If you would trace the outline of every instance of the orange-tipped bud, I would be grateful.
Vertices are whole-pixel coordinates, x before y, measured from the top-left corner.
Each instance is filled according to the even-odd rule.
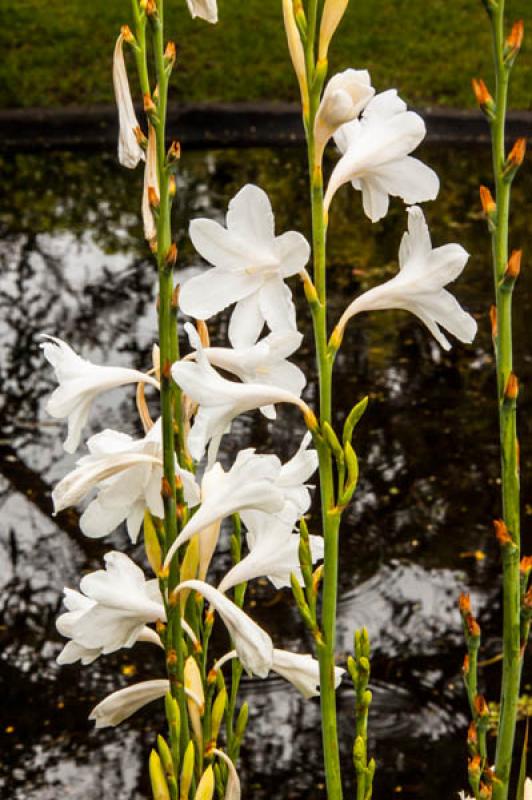
[[[170,246],[165,256],[165,260],[168,265],[174,265],[177,260],[177,256],[178,252],[176,243],[174,241]]]
[[[141,129],[140,126],[138,126],[134,128],[134,132],[136,139],[138,143],[141,147],[146,148],[147,146],[147,138]]]
[[[161,482],[161,495],[166,499],[170,499],[172,496],[172,492],[170,484],[164,475]]]
[[[170,175],[168,183],[168,193],[171,198],[175,197],[175,196],[177,192],[177,186],[176,179],[174,175]]]
[[[479,625],[476,619],[471,614],[466,617],[466,623],[469,635],[474,638],[479,638],[481,634],[481,630]]]
[[[160,199],[156,190],[154,186],[148,186],[148,200],[151,207],[158,207],[160,203]]]
[[[175,667],[177,664],[177,655],[176,651],[173,649],[168,652],[166,660],[168,666],[171,667]]]
[[[467,736],[467,740],[470,745],[476,745],[478,741],[477,727],[474,721],[472,721],[469,726]]]
[[[161,620],[157,620],[156,623],[156,631],[159,636],[160,636],[165,633],[166,629],[166,624]]]
[[[155,0],[147,0],[145,4],[145,12],[149,17],[157,12],[157,6]]]
[[[517,399],[519,392],[519,382],[517,377],[512,371],[508,378],[506,385],[504,394],[506,399],[511,400]]]
[[[168,153],[168,157],[169,161],[176,161],[180,159],[181,155],[181,144],[177,141],[173,141],[169,149]]]
[[[529,574],[532,569],[532,556],[526,556],[521,559],[520,564],[520,572],[525,575]]]
[[[468,770],[469,774],[478,777],[476,778],[480,777],[481,767],[481,760],[480,755],[476,755],[469,760],[468,765]]]
[[[505,276],[511,279],[516,279],[520,273],[521,266],[522,250],[514,250],[511,255],[506,267]]]
[[[130,28],[128,25],[123,25],[121,28],[121,33],[125,41],[130,44],[134,42],[134,37]]]
[[[479,800],[491,800],[492,794],[492,786],[485,783],[481,783],[479,789]]]
[[[461,614],[463,615],[472,614],[471,602],[469,593],[461,593],[459,597],[459,609]]]
[[[143,95],[143,107],[145,112],[148,113],[154,112],[157,109],[150,94],[147,93]]]
[[[522,137],[517,139],[510,152],[507,158],[507,167],[512,169],[520,167],[524,160],[526,151],[526,138]]]
[[[478,104],[482,109],[488,106],[493,105],[493,99],[485,83],[482,79],[472,79],[472,85],[473,91]]]
[[[470,659],[468,654],[467,653],[464,657],[463,665],[462,669],[463,673],[466,677],[469,673],[470,667]]]
[[[485,717],[489,715],[489,708],[487,703],[483,695],[477,694],[474,699],[474,707],[477,714],[482,717]]]
[[[489,312],[490,318],[492,337],[495,338],[497,337],[497,309],[495,305],[492,305]]]
[[[493,523],[496,537],[501,546],[504,546],[512,542],[512,539],[508,531],[508,529],[505,523],[502,519],[496,519]]]
[[[532,609],[532,588],[529,588],[527,592],[525,594],[523,600],[523,606],[528,610]]]
[[[164,53],[164,57],[169,61],[174,62],[176,58],[176,46],[173,41],[169,41],[166,46]]]
[[[480,188],[480,196],[483,212],[488,216],[492,216],[496,211],[496,204],[491,192],[489,188],[485,186],[481,185]]]
[[[513,52],[519,51],[522,45],[524,34],[524,24],[523,20],[517,20],[513,25],[510,33],[506,40],[506,44],[509,50]]]

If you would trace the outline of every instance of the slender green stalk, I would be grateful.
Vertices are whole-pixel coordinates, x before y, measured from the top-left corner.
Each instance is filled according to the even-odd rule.
[[[506,169],[505,132],[509,78],[511,66],[508,62],[505,38],[505,0],[499,0],[491,9],[496,83],[494,116],[491,122],[493,166],[496,190],[496,211],[492,233],[493,259],[496,306],[496,322],[493,333],[496,358],[501,457],[502,495],[503,519],[510,538],[506,543],[502,542],[503,582],[503,661],[499,725],[495,764],[496,779],[493,789],[494,800],[507,800],[516,724],[521,671],[520,615],[521,611],[519,559],[520,553],[520,501],[518,451],[516,428],[516,399],[508,381],[513,373],[512,300],[514,281],[505,279],[509,253],[509,227],[511,180]]]

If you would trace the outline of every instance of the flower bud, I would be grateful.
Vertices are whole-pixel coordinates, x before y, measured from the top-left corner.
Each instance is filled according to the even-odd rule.
[[[167,777],[174,777],[174,771],[172,757],[170,750],[166,741],[162,735],[158,735],[157,740],[157,745],[161,763]]]
[[[513,25],[510,33],[506,40],[504,50],[504,59],[507,66],[512,66],[521,48],[524,36],[524,25],[523,20],[518,20]]]
[[[495,305],[491,305],[489,313],[490,314],[491,332],[494,339],[497,337],[498,330],[497,323],[497,309]]]
[[[512,371],[508,377],[504,393],[505,399],[512,401],[517,399],[519,392],[519,382],[517,377]]]
[[[461,593],[459,597],[459,607],[460,613],[464,616],[468,615],[472,613],[471,602],[469,593]]]
[[[180,571],[180,582],[196,578],[199,564],[200,544],[199,539],[199,535],[194,535],[190,541],[187,547]],[[184,615],[187,600],[190,594],[190,589],[185,589],[180,592],[180,596],[181,614]]]
[[[520,273],[521,264],[522,252],[521,250],[514,250],[511,255],[508,261],[505,273],[505,277],[516,280]]]
[[[505,174],[514,173],[522,164],[524,160],[526,152],[526,138],[522,137],[516,140],[507,158],[504,170]]]
[[[218,694],[212,708],[211,733],[211,741],[208,745],[213,748],[216,747],[216,743],[227,703],[227,692],[224,687]]]
[[[214,775],[212,765],[209,765],[203,774],[199,783],[195,796],[195,800],[212,800],[215,786],[214,779]]]
[[[348,5],[349,0],[325,0],[325,3],[322,15],[320,28],[318,56],[320,61],[326,60],[330,43],[344,15]]]
[[[180,781],[180,800],[188,800],[194,769],[194,760],[195,756],[194,745],[191,739],[188,744],[183,760]]]
[[[144,514],[144,545],[148,561],[155,575],[157,575],[162,565],[162,554],[160,545],[150,512],[147,509]]]
[[[135,41],[135,39],[129,26],[124,24],[121,28],[121,33],[125,41],[129,44],[133,44]]]
[[[305,55],[294,13],[293,0],[283,0],[283,16],[289,52],[300,89],[303,112],[305,116],[308,114],[309,98],[306,71]]]
[[[249,707],[247,702],[244,702],[240,710],[235,727],[235,735],[237,739],[241,739],[245,732],[247,726],[249,713]]]
[[[485,83],[482,79],[472,79],[472,86],[475,97],[478,104],[481,109],[488,117],[493,118],[495,111],[495,103]]]
[[[149,764],[149,771],[153,796],[154,800],[171,800],[167,783],[160,758],[156,751],[152,750],[150,755]]]
[[[505,523],[502,519],[496,519],[493,523],[496,537],[500,545],[504,546],[512,542],[512,538],[509,534],[508,529]]]
[[[156,111],[156,106],[150,94],[147,93],[143,95],[143,108],[146,113],[152,113]]]
[[[185,662],[184,675],[184,682],[187,693],[187,703],[191,725],[200,750],[203,750],[203,740],[202,723],[201,719],[203,715],[205,702],[202,677],[197,662],[193,656],[189,656]]]
[[[480,187],[480,196],[482,207],[484,214],[488,217],[493,217],[496,212],[496,204],[491,192],[489,188],[482,185]]]

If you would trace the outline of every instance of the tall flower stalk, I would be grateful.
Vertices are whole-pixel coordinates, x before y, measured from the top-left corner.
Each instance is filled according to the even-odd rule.
[[[518,139],[510,151],[506,151],[506,122],[510,77],[523,40],[523,22],[515,22],[508,37],[506,31],[505,0],[484,0],[492,30],[495,86],[495,97],[491,95],[483,80],[473,80],[473,88],[478,102],[490,123],[495,199],[487,187],[482,186],[480,191],[482,204],[491,236],[495,300],[491,313],[492,332],[496,363],[501,459],[502,518],[494,523],[502,555],[503,634],[502,671],[499,724],[497,738],[494,775],[489,772],[489,761],[484,741],[481,749],[472,748],[473,759],[470,768],[471,784],[477,798],[483,782],[491,787],[494,800],[504,800],[508,797],[513,755],[522,664],[527,643],[530,613],[526,596],[529,567],[527,559],[521,565],[519,450],[516,423],[516,412],[519,384],[514,371],[513,354],[512,308],[514,287],[520,270],[521,251],[509,249],[510,200],[513,180],[524,159],[526,143],[524,139]],[[465,672],[474,714],[474,726],[482,728],[482,711],[485,704],[476,696],[476,652],[479,646],[480,632],[477,624],[471,634],[470,609],[464,613],[462,598],[462,611],[466,624],[469,658]]]

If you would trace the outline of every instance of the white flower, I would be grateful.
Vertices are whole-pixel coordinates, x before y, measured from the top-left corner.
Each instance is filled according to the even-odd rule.
[[[218,19],[217,0],[187,0],[187,4],[190,12],[193,18],[198,17],[210,23],[217,23]]]
[[[274,648],[272,669],[295,686],[307,699],[319,695],[320,689],[319,662],[308,654],[296,654]],[[334,667],[335,689],[340,685],[345,669]]]
[[[290,291],[283,280],[302,271],[309,259],[310,249],[307,241],[301,234],[291,231],[275,237],[274,217],[268,195],[256,185],[245,185],[230,202],[226,218],[227,228],[212,220],[204,219],[193,220],[190,226],[190,238],[199,254],[214,267],[191,279],[182,286],[180,296],[180,307],[185,314],[204,320],[236,302],[229,326],[229,338],[233,347],[245,347],[256,343],[265,322],[274,333],[296,329],[295,312]]]
[[[532,800],[532,779],[528,778],[526,778],[524,786],[524,800]]]
[[[164,507],[161,495],[162,466],[161,425],[159,419],[143,439],[136,440],[126,434],[108,429],[90,438],[87,443],[90,454],[79,459],[76,468],[61,480],[52,493],[55,514],[67,507],[78,504],[87,494],[99,484],[103,484],[98,495],[87,507],[80,520],[80,527],[84,534],[93,538],[104,537],[126,519],[128,532],[132,542],[136,542],[146,509],[159,518],[164,517]],[[176,470],[182,479],[187,502],[194,504],[198,501],[199,491],[193,475],[176,464]]]
[[[72,640],[59,656],[59,663],[71,663],[79,658],[87,664],[102,654],[107,654],[122,648],[129,648],[139,640],[160,644],[159,637],[145,624],[167,619],[157,580],[146,581],[143,571],[125,554],[114,551],[104,555],[106,570],[99,570],[83,577],[80,584],[81,593],[65,589],[65,604],[69,610],[58,618],[57,627],[60,633]]]
[[[291,392],[265,384],[240,383],[228,380],[219,375],[209,362],[198,341],[193,336],[193,344],[197,345],[196,363],[182,360],[172,364],[172,377],[187,396],[200,405],[188,438],[188,447],[193,458],[199,461],[202,457],[208,443],[211,442],[209,449],[209,466],[214,463],[222,436],[230,430],[232,420],[240,414],[265,406],[283,402],[295,404],[306,414],[310,411],[302,400]]]
[[[305,375],[300,368],[285,360],[300,347],[303,336],[296,331],[288,331],[284,333],[272,333],[252,346],[239,348],[208,347],[204,349],[205,356],[212,365],[234,374],[244,383],[257,383],[274,386],[291,392],[299,398],[306,383]],[[260,409],[268,418],[275,419],[275,407],[265,406]]]
[[[275,483],[281,470],[281,463],[275,455],[257,455],[253,449],[240,451],[231,469],[226,473],[218,462],[204,474],[201,486],[201,504],[198,509],[187,523],[168,551],[164,565],[169,565],[178,548],[196,534],[208,531],[212,524],[238,511],[248,508],[262,511],[268,514],[282,511],[285,501],[282,491],[276,488]]]
[[[146,163],[144,173],[142,202],[141,207],[143,222],[145,239],[149,242],[156,239],[157,233],[157,229],[150,201],[150,189],[155,193],[155,197],[159,202],[160,196],[160,192],[157,162],[157,148],[156,133],[154,128],[150,123],[149,128]]]
[[[360,70],[349,69],[335,75],[330,79],[325,89],[315,120],[314,130],[316,151],[315,156],[315,162],[320,164],[324,149],[327,143],[340,126],[358,117],[375,93],[374,89],[371,85],[370,76],[368,70]]]
[[[89,719],[94,720],[97,728],[114,727],[129,717],[145,705],[166,695],[169,688],[169,682],[166,678],[141,682],[115,692],[108,696],[91,711]]]
[[[468,259],[468,253],[458,244],[449,244],[433,249],[424,216],[419,207],[409,207],[408,231],[403,236],[399,252],[400,271],[394,278],[364,293],[350,304],[339,321],[338,328],[342,331],[348,319],[362,311],[390,309],[404,309],[416,315],[427,327],[443,348],[447,350],[451,345],[440,329],[440,325],[463,342],[471,343],[477,331],[477,324],[473,317],[462,309],[455,297],[444,289],[445,285],[454,280],[461,274]]]
[[[396,90],[389,90],[375,96],[366,107],[361,117],[343,125],[335,134],[335,142],[343,155],[334,169],[329,181],[324,202],[327,210],[337,189],[346,182],[351,182],[355,188],[362,191],[364,212],[374,223],[386,215],[389,203],[389,196],[399,196],[408,204],[435,199],[439,190],[439,181],[435,172],[418,160],[408,155],[421,142],[426,133],[425,124],[419,115],[406,109],[406,105],[398,96]]]
[[[132,36],[128,29],[124,27],[116,42],[113,59],[113,82],[115,95],[119,116],[119,132],[118,155],[119,160],[122,165],[129,168],[135,168],[141,160],[145,158],[144,152],[138,142],[135,130],[140,128],[135,112],[131,95],[123,51],[123,43],[127,36]]]
[[[212,586],[204,582],[196,580],[188,580],[178,585],[174,591],[178,592],[184,589],[190,589],[203,595],[219,614],[226,627],[233,642],[235,649],[244,669],[250,674],[265,678],[272,666],[273,656],[273,645],[270,636],[261,628],[241,609],[228,598]]]
[[[253,579],[266,576],[277,589],[290,586],[290,577],[293,572],[299,581],[303,583],[299,559],[300,534],[292,533],[292,524],[287,525],[263,514],[253,519],[253,526],[248,529],[246,536],[250,552],[227,573],[218,587],[219,591],[224,592],[237,585]],[[322,537],[312,535],[309,537],[313,564],[324,557],[324,542]]]
[[[44,355],[54,369],[59,385],[47,402],[46,410],[52,416],[60,419],[68,417],[68,437],[63,446],[67,452],[73,453],[78,447],[82,430],[88,419],[92,402],[100,393],[131,383],[147,382],[159,389],[159,384],[156,379],[137,370],[120,367],[98,366],[82,358],[65,342],[55,337],[44,336],[48,340],[40,344]]]

